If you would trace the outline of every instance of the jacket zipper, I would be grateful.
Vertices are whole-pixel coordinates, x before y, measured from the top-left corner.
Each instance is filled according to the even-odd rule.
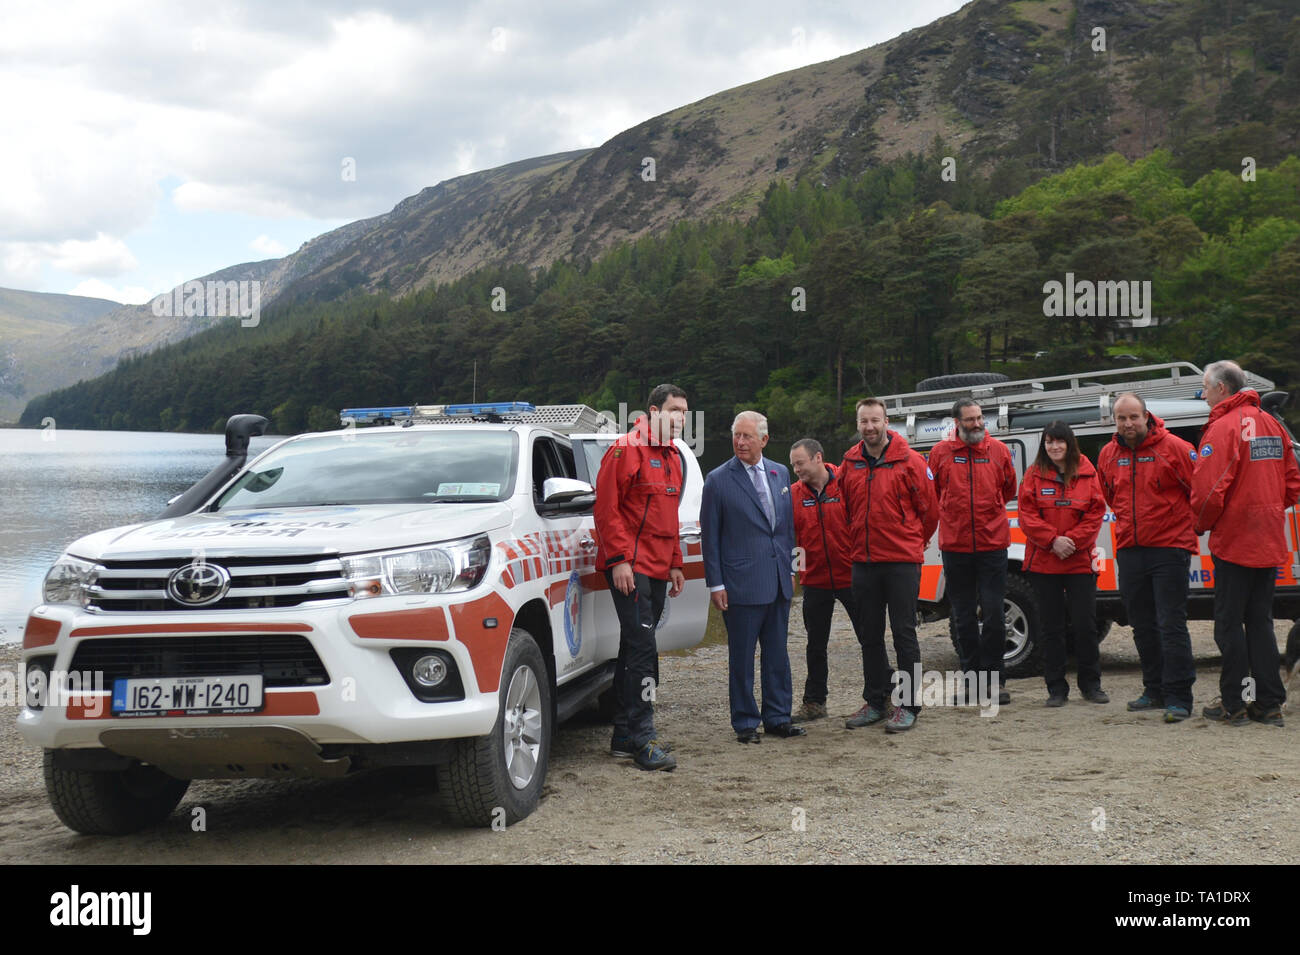
[[[1138,448],[1134,448],[1131,452],[1132,457],[1131,476],[1134,546],[1139,546],[1138,537],[1137,512],[1138,507],[1136,473],[1138,466]]]
[[[823,540],[823,548],[827,563],[828,574],[831,584],[831,589],[835,591],[834,573],[833,575],[832,563],[824,521],[821,498],[823,493],[819,491],[817,499],[817,506],[819,523]]]
[[[972,538],[972,552],[977,554],[978,550],[977,542],[976,519],[974,491],[974,474],[973,470],[974,454],[972,447],[968,446],[967,450],[968,476],[970,496]]]

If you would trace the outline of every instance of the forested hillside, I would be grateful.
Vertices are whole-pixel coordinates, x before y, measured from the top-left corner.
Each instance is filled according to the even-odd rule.
[[[665,234],[620,245],[592,262],[559,262],[535,274],[522,266],[482,269],[457,281],[397,299],[371,296],[271,308],[256,329],[229,324],[123,364],[107,376],[34,400],[23,417],[27,425],[52,415],[61,427],[200,430],[219,427],[235,411],[266,414],[280,433],[335,426],[342,406],[459,400],[512,399],[640,408],[651,385],[670,379],[684,386],[705,416],[708,441],[722,441],[736,407],[755,406],[768,412],[777,441],[812,432],[842,448],[856,397],[911,389],[920,377],[960,370],[1049,373],[1111,364],[1121,352],[1152,360],[1206,361],[1232,356],[1285,385],[1299,386],[1300,160],[1294,156],[1246,169],[1238,144],[1229,138],[1177,155],[1161,150],[1132,163],[1115,154],[1096,164],[1079,164],[1000,200],[994,182],[958,171],[947,177],[944,143],[829,186],[774,181],[752,219],[679,223]],[[1047,317],[1043,285],[1071,273],[1088,280],[1151,281],[1153,326],[1128,330],[1106,316]]]

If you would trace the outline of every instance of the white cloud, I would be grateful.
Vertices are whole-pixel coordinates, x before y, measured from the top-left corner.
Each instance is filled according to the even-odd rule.
[[[89,279],[79,283],[69,290],[67,294],[106,299],[124,304],[143,304],[151,298],[150,292],[141,286],[129,285],[118,287],[109,284],[97,279]]]
[[[276,258],[281,257],[286,254],[286,249],[282,244],[264,234],[254,239],[250,244],[251,249],[269,258]]]
[[[421,0],[374,0],[358,10],[353,0],[257,5],[194,5],[151,0],[122,4],[69,0],[59,4],[6,4],[0,46],[0,129],[0,282],[60,267],[81,278],[114,276],[135,261],[121,239],[159,220],[167,181],[173,206],[197,217],[212,211],[268,219],[348,220],[378,214],[435,181],[512,161],[602,143],[630,125],[726,88],[859,49],[954,10],[959,0],[920,0],[909,5],[882,0],[840,7],[791,5],[775,0],[662,1],[651,7],[573,0],[561,6],[506,0],[427,4]],[[173,244],[200,246],[201,219],[195,218]],[[339,174],[344,156],[356,159],[355,182]]]

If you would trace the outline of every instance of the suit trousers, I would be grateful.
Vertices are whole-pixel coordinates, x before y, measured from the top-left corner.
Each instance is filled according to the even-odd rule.
[[[755,605],[731,604],[723,614],[728,636],[729,662],[729,702],[733,729],[738,733],[756,729],[760,722],[768,728],[791,722],[792,678],[787,651],[789,600],[779,598],[771,603]],[[753,694],[755,645],[759,646],[762,695],[761,713]]]

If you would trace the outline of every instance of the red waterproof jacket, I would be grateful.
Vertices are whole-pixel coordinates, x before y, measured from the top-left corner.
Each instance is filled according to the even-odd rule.
[[[1137,546],[1179,548],[1194,553],[1200,550],[1189,501],[1196,451],[1190,444],[1167,430],[1159,416],[1148,413],[1148,434],[1136,449],[1131,449],[1117,434],[1099,453],[1097,466],[1106,502],[1114,512],[1113,540],[1116,550]]]
[[[902,435],[890,431],[890,438],[880,464],[872,464],[861,440],[845,454],[840,469],[840,480],[846,505],[851,559],[858,562],[893,562],[922,563],[924,550],[939,521],[939,511],[933,483],[924,459],[910,447]]]
[[[1046,471],[1037,465],[1028,467],[1020,487],[1018,503],[1018,523],[1027,540],[1023,567],[1024,571],[1048,574],[1074,574],[1093,573],[1092,554],[1105,515],[1106,505],[1096,470],[1086,456],[1080,455],[1078,470],[1067,486],[1062,473],[1053,467]],[[1059,535],[1069,538],[1077,548],[1069,558],[1061,559],[1052,551],[1052,543]]]
[[[1210,531],[1210,550],[1214,556],[1248,567],[1275,567],[1291,560],[1284,532],[1284,512],[1300,497],[1300,471],[1287,434],[1277,420],[1260,408],[1258,393],[1246,388],[1212,407],[1203,436],[1192,483],[1191,504],[1197,532]]]
[[[850,542],[841,482],[836,468],[829,464],[825,466],[830,477],[819,494],[802,481],[796,481],[791,487],[796,543],[803,551],[805,564],[799,579],[804,586],[826,589],[843,589],[851,586]]]
[[[683,484],[684,465],[674,445],[651,443],[647,416],[638,419],[632,431],[622,436],[606,450],[597,476],[594,518],[598,539],[597,568],[603,571],[621,562],[631,562],[634,571],[655,579],[668,580],[670,568],[682,567],[678,510]]]
[[[940,550],[967,553],[1008,549],[1010,543],[1009,522],[1005,504],[1016,498],[1018,483],[1011,454],[1006,445],[986,432],[982,441],[975,445],[968,445],[956,437],[941,442],[932,449],[928,460],[940,506],[939,544]]]

